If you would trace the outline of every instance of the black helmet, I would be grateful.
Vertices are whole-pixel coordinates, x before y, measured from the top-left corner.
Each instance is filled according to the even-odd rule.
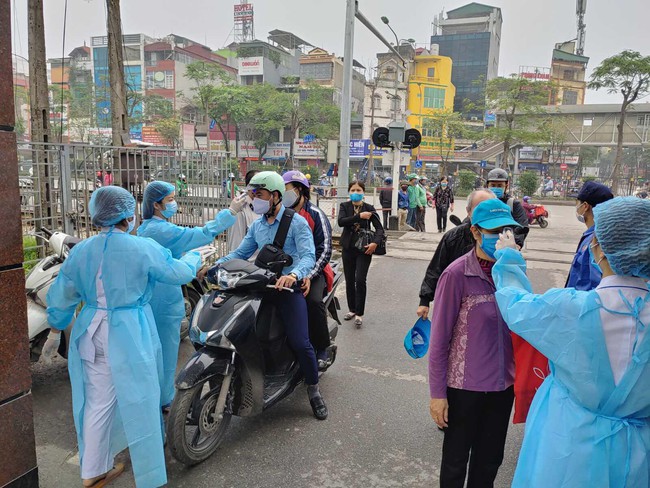
[[[494,181],[503,181],[508,182],[509,180],[507,172],[504,169],[500,168],[495,168],[488,173],[487,182]]]

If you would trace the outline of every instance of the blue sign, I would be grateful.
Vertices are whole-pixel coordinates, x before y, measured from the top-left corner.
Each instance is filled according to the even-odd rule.
[[[480,163],[480,167],[482,168],[486,168],[487,166],[488,161],[486,160],[481,160]]]
[[[369,139],[354,139],[350,141],[350,152],[349,156],[352,158],[363,158],[369,155],[369,147],[370,143]]]
[[[305,143],[311,143],[315,141],[316,139],[315,135],[311,134],[308,134],[304,136],[303,141]]]
[[[216,121],[213,119],[211,119],[209,127],[210,130],[213,130],[216,126]]]
[[[421,169],[422,167],[422,161],[420,160],[416,160],[415,163],[415,168],[417,169]]]
[[[484,118],[484,122],[485,126],[492,126],[496,125],[496,112],[493,110],[487,110],[485,113]]]

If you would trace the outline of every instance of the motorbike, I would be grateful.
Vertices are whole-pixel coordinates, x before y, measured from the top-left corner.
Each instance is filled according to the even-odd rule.
[[[547,228],[549,224],[548,219],[549,214],[543,205],[531,205],[530,211],[527,208],[528,221],[529,225],[538,224],[542,229]]]
[[[195,465],[205,460],[215,452],[223,440],[232,416],[251,417],[260,414],[286,397],[304,380],[298,363],[289,346],[279,314],[273,305],[263,299],[277,276],[272,272],[258,267],[247,261],[235,259],[219,265],[216,271],[217,288],[202,297],[192,316],[190,336],[196,351],[179,372],[175,381],[176,392],[167,421],[167,443],[174,458],[186,465]],[[331,345],[328,349],[328,368],[335,361],[337,348],[335,341],[340,323],[338,313],[340,306],[335,293],[342,276],[340,266],[333,262],[332,267],[335,273],[333,289],[323,298],[327,310]],[[289,293],[295,291],[286,289],[277,293]]]

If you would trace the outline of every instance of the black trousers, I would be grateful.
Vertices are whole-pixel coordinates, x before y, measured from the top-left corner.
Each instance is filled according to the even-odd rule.
[[[324,351],[330,344],[330,340],[327,319],[327,312],[323,300],[326,290],[327,284],[324,276],[322,274],[311,281],[311,286],[310,291],[306,298],[309,323],[309,335],[311,343],[316,351]]]
[[[446,208],[436,207],[437,226],[439,231],[445,231],[446,229],[448,212],[448,208]]]
[[[440,483],[441,488],[463,488],[469,461],[468,488],[491,488],[503,459],[506,438],[514,397],[514,386],[500,392],[476,392],[458,389],[447,388],[447,396],[449,405],[448,422],[449,427],[445,428]]]
[[[425,222],[426,208],[424,207],[419,208],[419,207],[415,209],[416,211],[416,220],[415,224],[416,231],[423,232],[425,232]]]
[[[367,276],[370,265],[372,259],[372,255],[366,255],[354,249],[342,249],[342,259],[346,284],[346,293],[349,312],[354,312],[358,316],[364,316],[367,290]]]
[[[383,215],[383,223],[384,229],[386,229],[387,230],[389,226],[389,217],[392,213],[392,211],[390,210],[384,210],[382,211]]]

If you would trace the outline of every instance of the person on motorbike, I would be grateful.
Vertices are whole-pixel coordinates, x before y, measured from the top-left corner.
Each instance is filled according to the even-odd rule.
[[[513,197],[508,193],[509,185],[509,179],[508,174],[503,168],[495,168],[488,173],[487,182],[487,188],[493,192],[497,197],[501,201],[509,206],[514,219],[522,227],[515,229],[515,237],[518,245],[522,248],[527,234],[522,230],[529,227],[529,223],[528,214],[520,202]]]
[[[208,222],[204,227],[181,227],[169,221],[177,212],[176,194],[174,185],[163,181],[155,181],[148,184],[145,189],[142,203],[143,221],[136,232],[138,236],[151,238],[171,252],[173,257],[177,259],[190,250],[213,243],[216,237],[235,223],[237,215],[246,204],[245,197],[232,201],[230,208],[221,210],[213,221]],[[167,407],[171,402],[175,392],[174,381],[179,351],[181,322],[186,313],[182,290],[180,286],[162,283],[157,283],[150,301],[163,352],[163,378],[161,386],[161,406]]]
[[[524,196],[522,200],[522,206],[529,216],[529,222],[534,216],[534,210],[536,207],[536,205],[530,203],[532,197],[528,196]]]
[[[319,389],[318,380],[318,365],[315,352],[309,337],[309,332],[307,303],[302,293],[292,293],[280,290],[284,288],[298,289],[300,282],[310,275],[316,264],[314,239],[308,223],[301,215],[293,215],[283,249],[293,259],[293,264],[284,268],[276,283],[277,291],[270,292],[265,299],[270,300],[276,306],[284,325],[289,344],[296,356],[304,375],[311,407],[315,417],[320,420],[327,419],[328,411]],[[273,243],[286,209],[282,202],[286,190],[284,179],[277,172],[264,171],[257,174],[251,179],[249,188],[254,194],[253,211],[261,217],[252,224],[246,236],[238,248],[218,261],[216,266],[208,271],[209,279],[213,280],[219,264],[234,259],[248,260],[255,252],[269,244]]]
[[[576,216],[579,222],[583,223],[587,228],[581,238],[576,251],[565,286],[584,291],[589,291],[596,288],[600,283],[602,276],[600,271],[590,263],[589,246],[592,240],[595,228],[594,213],[594,208],[599,205],[614,198],[610,188],[598,182],[588,181],[583,185],[576,198]]]
[[[186,177],[184,174],[179,174],[177,178],[176,185],[176,190],[178,194],[179,197],[182,197],[187,196],[188,191],[188,187]]]
[[[313,233],[316,263],[314,267],[302,281],[301,287],[306,298],[309,322],[309,336],[316,353],[320,371],[329,367],[327,350],[330,345],[330,340],[326,308],[322,298],[332,288],[334,273],[329,263],[332,253],[332,234],[331,225],[326,214],[319,208],[310,202],[310,183],[304,174],[299,171],[287,171],[283,176],[286,190],[282,200],[285,207],[294,209],[297,213],[306,219]]]
[[[199,253],[188,253],[180,260],[174,259],[169,251],[150,239],[144,239],[130,234],[135,225],[136,201],[126,189],[109,185],[93,192],[89,207],[93,225],[102,228],[100,233],[77,244],[72,248],[47,296],[47,316],[52,329],[41,353],[46,360],[56,354],[60,339],[60,331],[68,327],[79,304],[84,303],[73,325],[69,347],[68,366],[72,392],[72,407],[77,435],[82,479],[84,487],[103,486],[121,474],[125,468],[122,463],[114,464],[114,455],[128,447],[137,486],[158,487],[167,483],[163,442],[164,436],[160,400],[159,370],[162,352],[149,302],[155,284],[161,282],[177,286],[192,280],[200,263]]]

